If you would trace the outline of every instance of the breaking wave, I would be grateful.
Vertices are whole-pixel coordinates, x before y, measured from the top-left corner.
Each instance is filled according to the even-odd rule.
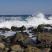
[[[14,16],[15,20],[14,19],[12,20],[8,20],[10,21],[6,20],[0,21],[0,28],[4,27],[11,28],[11,26],[15,26],[20,27],[24,25],[26,27],[32,27],[30,26],[36,27],[40,24],[52,24],[52,17],[51,15],[49,19],[46,18],[44,14],[40,13],[35,16],[32,16],[28,17],[24,20],[22,20],[22,17],[18,17],[17,21],[15,17]],[[1,20],[1,19],[0,18],[0,20]]]

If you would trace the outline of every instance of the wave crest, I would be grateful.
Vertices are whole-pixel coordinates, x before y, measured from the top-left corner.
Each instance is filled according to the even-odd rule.
[[[32,27],[30,26],[36,27],[41,24],[52,24],[52,15],[51,18],[48,19],[50,20],[46,19],[46,18],[44,14],[40,13],[38,15],[34,16],[30,17],[32,16],[26,18],[24,22],[24,20],[21,20],[17,19],[19,20],[15,20],[11,21],[13,20],[8,21],[4,21],[0,22],[0,28],[4,27],[11,28],[11,26],[15,26],[20,27],[24,25],[26,27]]]

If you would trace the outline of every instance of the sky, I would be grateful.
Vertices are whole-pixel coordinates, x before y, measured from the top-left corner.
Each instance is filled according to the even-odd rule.
[[[52,0],[0,0],[0,14],[18,14],[16,15],[21,14],[19,15],[24,14],[35,14],[41,12],[47,14],[52,14]]]

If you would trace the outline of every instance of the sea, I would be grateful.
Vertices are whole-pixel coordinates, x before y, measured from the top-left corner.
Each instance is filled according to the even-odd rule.
[[[24,25],[26,28],[34,26],[32,27],[36,27],[41,24],[52,24],[52,15],[50,14],[46,14],[46,15],[42,13],[39,13],[35,15],[0,15],[0,28],[6,27],[7,28],[11,28],[11,26],[15,26],[20,27]]]
[[[21,26],[25,26],[27,28],[32,27],[36,28],[38,25],[43,24],[48,24],[52,25],[52,15],[51,14],[47,14],[39,13],[35,15],[0,15],[0,28],[7,28],[11,29],[12,26],[21,27]],[[3,35],[7,37],[9,36],[13,36],[16,32],[10,31],[8,31],[4,33],[2,32],[0,32],[0,35]],[[32,34],[31,34],[27,31],[30,35],[28,36],[32,37]],[[36,38],[36,37],[35,36],[35,38]]]

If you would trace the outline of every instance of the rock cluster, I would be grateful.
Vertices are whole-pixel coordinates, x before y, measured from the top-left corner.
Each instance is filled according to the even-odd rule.
[[[4,35],[0,35],[0,52],[41,52],[41,49],[46,48],[39,45],[41,44],[41,41],[38,39],[38,36],[37,36],[39,32],[41,34],[43,32],[44,34],[46,32],[52,33],[51,29],[52,30],[52,26],[47,24],[47,25],[43,25],[43,24],[39,25],[37,28],[31,27],[27,29],[23,26],[22,27],[15,27],[15,26],[12,26],[11,29],[8,29],[8,28],[0,28],[0,32],[2,32],[4,34],[6,31],[13,31],[14,32],[15,31],[16,33],[12,36],[5,37]],[[32,37],[29,37],[29,33],[31,35],[31,34],[34,35]],[[27,31],[29,31],[28,33]],[[36,37],[36,39],[34,37]],[[49,47],[50,48],[51,46]],[[28,30],[26,31],[26,30]],[[51,50],[49,49],[49,50]],[[47,48],[47,47],[46,47]],[[52,48],[51,48],[52,49]],[[45,52],[45,51],[44,52]]]

